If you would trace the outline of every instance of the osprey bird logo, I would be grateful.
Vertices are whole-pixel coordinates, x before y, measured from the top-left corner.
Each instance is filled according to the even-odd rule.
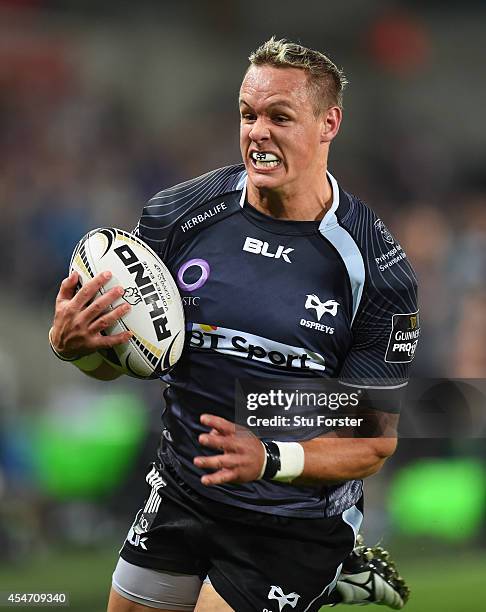
[[[331,316],[335,317],[337,314],[338,307],[340,304],[334,300],[330,299],[323,303],[320,300],[315,294],[309,294],[306,299],[305,308],[310,310],[311,309],[315,309],[317,316],[319,322],[324,314],[328,312]]]
[[[271,586],[268,596],[268,599],[274,599],[278,601],[279,607],[280,612],[281,612],[286,605],[289,605],[293,608],[295,608],[300,597],[300,595],[294,592],[287,595],[284,594],[280,586]]]

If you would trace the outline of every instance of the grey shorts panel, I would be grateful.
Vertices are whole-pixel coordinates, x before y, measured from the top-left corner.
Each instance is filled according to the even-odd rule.
[[[120,558],[113,574],[112,585],[115,591],[123,597],[140,604],[154,608],[172,610],[182,612],[193,612],[202,584],[200,578],[196,575],[187,575],[136,566]]]

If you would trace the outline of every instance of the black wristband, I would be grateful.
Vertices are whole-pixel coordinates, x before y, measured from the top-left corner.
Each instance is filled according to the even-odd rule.
[[[272,441],[261,441],[266,451],[267,461],[265,469],[261,479],[270,480],[277,474],[281,467],[280,452],[278,445]]]

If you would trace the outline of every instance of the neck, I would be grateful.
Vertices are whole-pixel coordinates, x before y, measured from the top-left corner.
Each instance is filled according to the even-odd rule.
[[[259,211],[278,219],[304,221],[316,221],[321,220],[332,205],[333,197],[333,190],[326,173],[322,173],[317,182],[312,186],[297,190],[287,187],[281,190],[258,189],[248,181],[247,186],[247,198],[249,203]]]

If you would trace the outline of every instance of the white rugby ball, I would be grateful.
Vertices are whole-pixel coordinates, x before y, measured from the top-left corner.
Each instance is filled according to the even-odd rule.
[[[112,307],[128,302],[132,307],[130,311],[104,332],[109,335],[129,330],[134,334],[127,343],[99,351],[108,363],[124,373],[137,378],[156,378],[173,366],[181,356],[184,342],[184,312],[181,298],[176,284],[167,268],[153,250],[137,237],[132,234],[116,228],[99,228],[88,233],[79,242],[72,255],[70,269],[79,272],[81,286],[101,272],[110,270],[112,277],[100,290],[101,294],[120,284],[125,291],[122,297],[113,302]]]

